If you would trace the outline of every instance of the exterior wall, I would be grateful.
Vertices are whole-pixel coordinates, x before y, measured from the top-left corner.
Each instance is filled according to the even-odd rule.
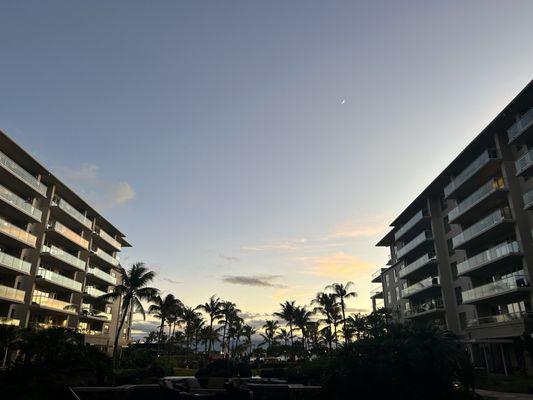
[[[75,329],[85,335],[87,342],[98,345],[111,352],[119,314],[119,300],[108,304],[100,304],[96,297],[109,291],[122,279],[117,254],[124,246],[129,246],[120,232],[4,134],[0,132],[0,323],[40,329],[52,326],[60,326]]]

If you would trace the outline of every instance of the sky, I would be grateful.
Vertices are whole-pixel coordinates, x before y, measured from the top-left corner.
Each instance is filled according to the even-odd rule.
[[[353,281],[359,297],[349,302],[350,312],[369,312],[370,275],[387,262],[387,250],[373,246],[387,231],[387,226],[533,77],[533,1],[316,1],[312,0],[224,1],[0,1],[0,127],[84,197],[125,233],[133,246],[120,256],[124,266],[142,260],[158,274],[154,285],[193,306],[206,301],[212,294],[237,303],[250,323],[259,325],[287,299],[306,304],[329,283]],[[135,334],[141,335],[157,323],[153,318],[135,323]]]

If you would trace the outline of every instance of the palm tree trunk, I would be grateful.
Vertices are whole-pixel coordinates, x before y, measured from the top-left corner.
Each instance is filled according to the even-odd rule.
[[[2,367],[5,367],[6,365],[8,355],[9,351],[9,346],[6,346],[5,349],[4,357],[3,358]]]
[[[119,338],[121,334],[125,320],[128,314],[130,305],[130,300],[128,297],[124,302],[123,312],[120,321],[119,325],[115,334],[114,344],[113,351],[113,364],[115,368],[117,363],[118,346]],[[120,303],[119,306],[120,308]]]
[[[348,342],[348,336],[346,333],[346,323],[345,310],[345,306],[344,299],[341,295],[341,309],[343,321],[343,331],[345,344],[349,343]]]

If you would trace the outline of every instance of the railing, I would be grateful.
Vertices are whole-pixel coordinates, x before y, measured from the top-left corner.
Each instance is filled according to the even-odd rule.
[[[81,292],[82,288],[82,283],[78,282],[73,279],[66,277],[52,271],[39,267],[37,271],[37,276],[45,280],[75,291]]]
[[[66,321],[63,322],[65,323],[58,324],[54,323],[36,322],[32,324],[35,328],[40,329],[60,328],[66,328]]]
[[[32,298],[32,302],[42,307],[56,310],[63,311],[69,313],[76,313],[76,309],[77,307],[73,304],[63,301],[41,295],[34,295]]]
[[[21,259],[0,251],[0,265],[5,267],[25,274],[29,274],[31,270],[31,263],[28,262]]]
[[[0,325],[4,325],[19,326],[20,324],[20,320],[13,318],[4,317],[0,317]]]
[[[10,204],[14,207],[33,217],[38,220],[40,220],[42,215],[42,211],[34,207],[29,203],[25,201],[17,195],[12,192],[0,184],[0,197],[6,202]]]
[[[497,159],[497,154],[495,150],[486,150],[482,153],[470,164],[460,173],[454,178],[451,181],[444,189],[444,193],[446,197],[447,197],[454,191],[471,177],[482,167],[486,164],[492,159]]]
[[[383,270],[381,267],[380,269],[374,272],[371,276],[371,280],[373,280],[381,276],[383,272]]]
[[[509,143],[517,137],[529,126],[533,123],[533,107],[522,116],[521,116],[519,120],[512,125],[507,131]]]
[[[453,220],[466,211],[481,200],[489,195],[494,192],[506,188],[502,177],[497,179],[492,179],[484,184],[450,211],[448,214],[449,221]]]
[[[44,196],[46,196],[47,186],[46,186],[36,178],[3,153],[0,151],[0,165],[1,165],[27,184],[36,190]]]
[[[370,291],[370,297],[373,297],[378,295],[382,293],[383,291],[382,287],[377,287],[379,288],[376,288]]]
[[[531,189],[523,195],[524,208],[528,208],[533,205],[533,189]]]
[[[462,262],[457,264],[457,271],[459,275],[463,274],[467,272],[489,263],[495,260],[510,254],[520,252],[519,243],[515,241],[508,243],[503,243],[489,249],[469,258]]]
[[[436,255],[433,253],[427,253],[415,261],[410,264],[407,265],[400,269],[399,274],[400,278],[402,278],[414,271],[427,264],[436,261]]]
[[[432,277],[426,278],[404,289],[402,289],[401,293],[402,297],[406,297],[423,290],[432,287],[439,285],[440,285],[440,280],[438,276],[436,276]]]
[[[1,217],[0,218],[0,231],[5,234],[20,241],[33,247],[35,246],[37,240],[36,236],[35,236],[28,232],[12,224]]]
[[[435,298],[421,304],[416,305],[405,311],[405,317],[413,317],[419,314],[434,310],[444,309],[444,304],[442,298]]]
[[[98,232],[98,234],[103,240],[112,245],[115,249],[120,250],[121,250],[122,247],[120,243],[114,238],[106,232],[100,228]]]
[[[20,302],[24,302],[25,292],[21,290],[20,290],[10,287],[2,285],[0,285],[0,297],[3,298]]]
[[[412,217],[400,228],[398,230],[395,234],[395,240],[397,240],[402,236],[420,221],[424,218],[428,216],[428,212],[424,209],[419,211]]]
[[[530,149],[529,151],[522,156],[516,160],[515,165],[517,175],[521,173],[525,170],[533,163],[533,149]]]
[[[81,270],[85,270],[86,262],[67,252],[53,245],[49,246],[43,245],[41,249],[41,253],[47,253],[56,258],[60,260]]]
[[[109,321],[112,319],[112,314],[99,310],[92,308],[90,305],[82,304],[81,313],[84,315],[90,316],[102,319]]]
[[[510,313],[481,317],[467,321],[467,327],[475,327],[484,325],[489,324],[493,324],[511,322],[519,320],[522,320],[526,318],[532,318],[533,316],[531,312],[522,311],[520,312]]]
[[[52,225],[53,230],[59,233],[71,241],[88,250],[89,245],[89,241],[85,239],[81,236],[57,221],[54,221]]]
[[[116,285],[117,281],[115,277],[95,267],[90,267],[87,269],[87,273],[95,276],[103,280],[112,285]]]
[[[106,294],[108,294],[107,293],[101,290],[100,290],[93,286],[86,286],[85,290],[86,291],[84,292],[93,297],[100,297]]]
[[[68,214],[88,228],[92,228],[92,221],[79,211],[67,202],[60,198],[55,199],[53,204],[57,206]]]
[[[499,223],[505,220],[511,220],[512,218],[510,211],[507,209],[499,209],[485,217],[456,236],[452,240],[453,246],[456,247],[468,241],[478,235],[488,230]]]
[[[78,333],[91,336],[106,336],[107,334],[103,333],[105,332],[95,330],[85,329],[78,328]]]
[[[396,250],[397,257],[400,258],[422,243],[428,240],[432,240],[433,239],[432,235],[430,231],[424,231],[402,247]]]
[[[514,291],[520,288],[528,287],[529,285],[528,279],[526,275],[520,275],[519,274],[506,278],[468,290],[462,292],[463,302],[473,301],[492,296]]]
[[[114,257],[110,255],[101,249],[99,248],[95,250],[94,253],[103,260],[112,265],[115,266],[115,267],[119,265],[119,260]]]

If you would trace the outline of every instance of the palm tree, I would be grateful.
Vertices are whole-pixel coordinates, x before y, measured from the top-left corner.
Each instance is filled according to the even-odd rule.
[[[244,325],[242,329],[242,332],[245,337],[246,337],[247,343],[249,347],[249,353],[251,357],[252,351],[252,335],[256,333],[256,331],[252,326],[248,325]]]
[[[346,331],[346,320],[345,311],[346,307],[345,303],[345,299],[357,297],[357,293],[351,290],[354,285],[354,283],[349,280],[345,285],[340,283],[334,283],[326,287],[327,290],[332,290],[333,294],[340,302],[343,326],[343,332],[345,339],[345,343],[349,342],[348,341],[348,335]]]
[[[285,346],[287,346],[288,341],[290,340],[290,336],[289,332],[285,329],[281,328],[279,331],[280,333],[275,337],[278,339],[283,340]]]
[[[272,320],[266,320],[265,323],[262,328],[263,328],[265,333],[261,333],[260,335],[263,339],[263,342],[259,345],[267,344],[268,348],[269,347],[276,343],[276,332],[279,328],[279,324],[277,320],[276,321]]]
[[[292,347],[294,344],[293,328],[294,318],[294,314],[296,306],[295,305],[295,301],[287,301],[284,303],[280,304],[282,311],[274,313],[274,315],[285,320],[289,327],[290,338]]]
[[[301,332],[302,334],[302,338],[303,348],[305,352],[307,349],[307,339],[308,337],[306,329],[311,317],[312,313],[307,310],[305,306],[297,306],[294,310],[294,323]]]
[[[155,272],[149,270],[142,262],[136,262],[127,270],[121,268],[122,282],[114,287],[113,291],[99,297],[97,301],[113,301],[117,299],[121,299],[121,311],[120,320],[116,331],[114,340],[113,357],[114,366],[116,365],[118,350],[118,344],[126,318],[134,312],[139,312],[145,320],[145,313],[142,301],[150,301],[159,293],[158,289],[146,286],[154,280]]]
[[[200,319],[200,315],[194,308],[190,307],[184,307],[182,310],[182,321],[185,325],[184,329],[186,341],[186,346],[189,351],[191,344],[193,338],[195,334],[195,327],[196,321]]]
[[[210,320],[210,324],[209,326],[212,333],[213,327],[214,320],[221,317],[221,307],[222,303],[220,299],[214,295],[209,299],[209,301],[204,304],[199,305],[197,308],[205,312],[209,316]],[[212,345],[213,345],[212,341],[209,341],[209,348],[208,346],[207,356],[209,356],[211,351]]]
[[[163,339],[164,327],[166,322],[169,322],[169,333],[168,337],[170,338],[171,334],[170,328],[172,319],[174,314],[177,313],[181,305],[181,301],[177,299],[171,294],[167,294],[164,299],[160,296],[156,296],[152,301],[154,304],[150,305],[148,312],[153,315],[157,318],[161,320],[159,335],[158,352]]]
[[[221,318],[218,322],[223,324],[223,330],[221,346],[223,352],[227,346],[226,347],[227,331],[228,327],[231,323],[238,315],[241,310],[236,308],[236,304],[230,301],[224,301],[221,305],[221,311],[220,309]]]
[[[8,325],[0,324],[0,350],[5,350],[1,366],[4,367],[6,366],[7,359],[9,352],[9,348],[13,343],[17,339],[18,328],[12,325]]]
[[[311,302],[311,304],[316,304],[313,310],[316,314],[317,313],[323,314],[324,318],[319,320],[319,321],[327,324],[331,328],[332,323],[334,327],[334,336],[336,342],[337,332],[337,324],[340,317],[340,307],[336,300],[335,296],[332,294],[322,292],[318,292],[316,296]]]
[[[367,331],[367,318],[359,314],[354,314],[350,316],[346,319],[347,329],[351,335],[355,335],[356,339],[359,340],[363,336],[364,336]]]

